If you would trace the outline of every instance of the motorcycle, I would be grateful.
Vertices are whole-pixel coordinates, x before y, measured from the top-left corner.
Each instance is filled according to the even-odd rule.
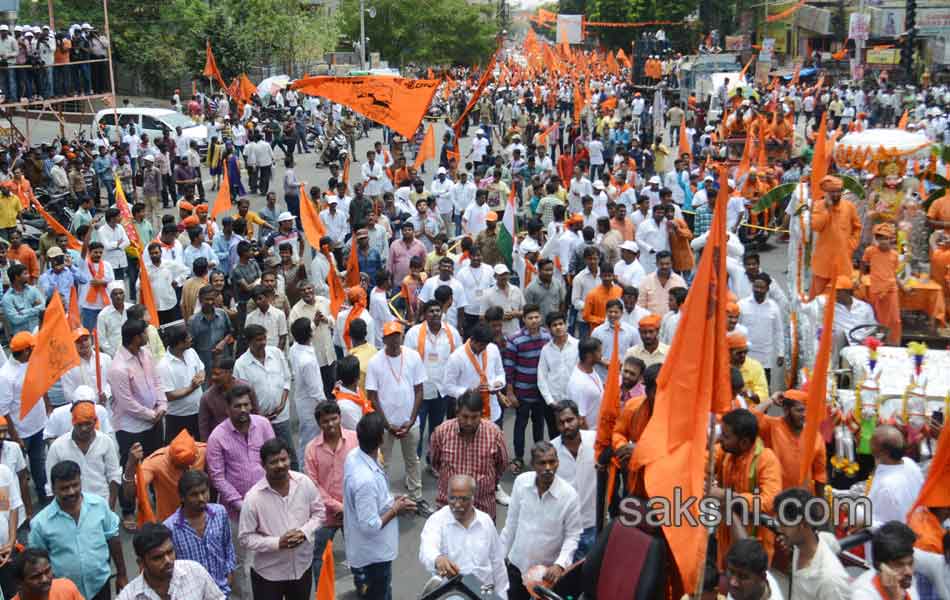
[[[323,137],[322,148],[322,152],[318,153],[320,157],[317,166],[324,165],[328,166],[332,163],[337,163],[342,170],[346,162],[346,159],[349,154],[349,145],[346,137],[342,132],[338,132],[331,138]]]

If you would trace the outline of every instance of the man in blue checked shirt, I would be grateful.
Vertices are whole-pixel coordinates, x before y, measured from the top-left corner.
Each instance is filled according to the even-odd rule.
[[[54,291],[59,291],[64,307],[68,311],[72,294],[77,292],[74,286],[88,282],[88,275],[74,265],[72,258],[66,255],[59,246],[54,246],[47,251],[48,268],[39,278],[39,288],[48,303]]]
[[[45,309],[45,303],[41,292],[35,287],[28,284],[29,276],[26,265],[17,263],[10,266],[7,271],[11,286],[2,297],[2,310],[10,326],[8,334],[11,337],[20,331],[33,332],[38,328],[40,315]]]

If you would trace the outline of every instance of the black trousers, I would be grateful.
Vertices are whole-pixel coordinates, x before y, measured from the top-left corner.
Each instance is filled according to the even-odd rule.
[[[507,569],[509,580],[508,600],[532,600],[530,595],[522,580],[522,574],[520,570],[512,564],[506,561]]]
[[[548,404],[542,399],[532,402],[527,402],[522,400],[516,410],[516,417],[514,427],[514,454],[512,458],[524,459],[525,443],[525,436],[529,418],[532,426],[533,441],[536,443],[544,439],[545,417],[545,408]]]
[[[312,568],[308,568],[301,578],[296,580],[270,581],[263,578],[252,569],[250,571],[251,584],[254,600],[296,600],[308,598],[311,594],[312,578]]]
[[[165,444],[168,445],[185,428],[189,433],[196,441],[200,439],[198,423],[198,414],[183,416],[165,415]]]
[[[158,311],[158,314],[160,325],[166,325],[182,318],[180,306],[177,304],[170,309],[163,311]]]
[[[120,431],[115,432],[120,454],[120,464],[123,468],[128,459],[129,451],[132,445],[137,442],[143,446],[143,456],[147,457],[155,451],[164,445],[164,431],[163,422],[159,422],[150,429],[143,432],[135,433]],[[120,503],[122,508],[123,516],[134,514],[135,510],[134,501],[125,500],[125,494],[120,494]]]

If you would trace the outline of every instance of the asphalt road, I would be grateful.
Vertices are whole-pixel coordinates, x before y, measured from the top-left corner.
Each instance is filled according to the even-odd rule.
[[[393,566],[393,596],[395,600],[416,599],[429,577],[418,561],[418,541],[425,520],[418,517],[401,517],[399,521],[400,533],[399,555]],[[777,244],[761,252],[763,270],[773,276],[786,290],[787,245]],[[345,556],[342,536],[337,536],[334,552],[336,560],[336,588],[338,597],[344,599],[357,599],[349,569],[344,566]],[[324,188],[329,175],[328,169],[316,166],[316,157],[312,154],[296,154],[296,171],[299,180]],[[48,142],[60,133],[58,124],[34,121],[31,126],[33,144]],[[278,207],[283,207],[282,181],[284,168],[282,150],[275,150],[276,157],[271,191],[277,191]],[[391,468],[393,494],[405,494],[403,464],[400,456],[394,458]],[[356,157],[364,157],[375,141],[382,139],[381,129],[371,129],[369,137],[360,139],[357,143]],[[131,579],[137,570],[130,535],[123,533],[123,544]],[[423,470],[423,496],[434,506],[436,480]],[[507,414],[504,431],[509,445],[509,449],[513,448],[512,435],[514,414]],[[350,178],[351,183],[360,180],[359,163],[352,162]],[[252,211],[264,206],[263,196],[250,196]],[[498,506],[497,522],[500,531],[505,522],[506,508]],[[514,476],[508,472],[501,483],[509,492]],[[431,179],[436,166],[430,160],[427,171],[427,179]],[[463,139],[461,145],[462,155],[469,150],[469,139]],[[436,134],[437,144],[441,144],[441,136],[444,125],[440,124]],[[210,197],[211,180],[206,173],[204,184]],[[69,126],[66,135],[73,136],[78,126]],[[22,119],[13,119],[21,129],[25,124]]]

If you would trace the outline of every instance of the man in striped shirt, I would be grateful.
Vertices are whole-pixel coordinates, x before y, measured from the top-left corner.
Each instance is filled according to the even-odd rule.
[[[541,350],[551,339],[550,334],[541,327],[543,318],[539,306],[535,304],[525,305],[523,312],[524,326],[508,338],[503,354],[503,361],[506,373],[507,388],[506,392],[509,406],[516,408],[516,418],[514,430],[514,452],[513,461],[520,470],[523,466],[523,459],[525,447],[525,432],[529,416],[532,423],[532,431],[535,443],[544,439],[545,403],[539,389],[537,378]]]

